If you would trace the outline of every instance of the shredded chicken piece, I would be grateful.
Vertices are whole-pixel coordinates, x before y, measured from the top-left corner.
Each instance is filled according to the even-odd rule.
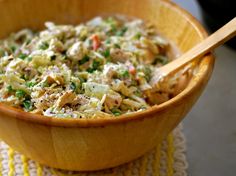
[[[131,56],[131,55],[127,53],[120,49],[116,48],[115,48],[111,50],[111,56],[115,62],[119,62],[123,63],[127,61]]]
[[[112,92],[112,94],[108,94],[106,97],[104,104],[110,109],[115,108],[113,107],[118,107],[120,106],[122,101],[122,97],[120,96],[121,95],[115,92]]]
[[[67,104],[71,104],[69,103],[73,104],[76,99],[76,95],[71,91],[69,91],[65,92],[62,96],[58,97],[60,98],[56,101],[55,106],[55,107],[60,108]]]

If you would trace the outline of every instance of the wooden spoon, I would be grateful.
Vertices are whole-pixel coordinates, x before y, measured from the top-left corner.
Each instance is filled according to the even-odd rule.
[[[176,59],[169,63],[159,68],[155,71],[154,75],[150,81],[150,85],[152,86],[151,90],[146,91],[150,91],[155,88],[156,85],[164,78],[176,72],[185,66],[189,63],[200,58],[215,48],[224,43],[236,35],[236,17],[212,34],[194,47],[185,53],[177,59]]]

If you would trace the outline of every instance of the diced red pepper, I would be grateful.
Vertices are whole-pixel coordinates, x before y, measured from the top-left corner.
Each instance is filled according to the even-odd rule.
[[[101,43],[99,38],[98,35],[94,34],[96,35],[94,35],[91,37],[92,41],[92,44],[93,50],[97,50],[100,46]]]
[[[137,74],[136,73],[136,70],[134,66],[129,66],[129,73],[133,75]]]

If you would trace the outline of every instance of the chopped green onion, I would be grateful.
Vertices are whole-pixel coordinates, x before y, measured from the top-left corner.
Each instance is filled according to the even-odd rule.
[[[111,32],[115,33],[117,30],[117,23],[114,18],[110,17],[108,18],[105,20],[104,19],[105,23],[107,23],[111,28]]]
[[[99,68],[100,64],[100,62],[95,60],[94,60],[92,64],[93,69],[96,70]]]
[[[107,49],[102,53],[105,58],[108,58],[110,55],[110,51],[111,50]]]
[[[79,61],[79,65],[82,65],[90,60],[90,58],[86,55]]]
[[[130,77],[129,76],[129,74],[128,70],[124,70],[120,72],[121,77],[126,78]]]
[[[70,89],[74,91],[76,91],[77,86],[76,85],[73,81],[70,85]]]
[[[111,109],[111,111],[113,115],[117,116],[121,115],[121,111],[116,108],[112,108],[114,109]]]
[[[16,97],[21,98],[23,98],[25,95],[27,93],[23,90],[16,90]]]
[[[24,100],[23,102],[23,106],[28,112],[31,108],[32,110],[32,104],[30,100]]]
[[[133,37],[136,39],[140,39],[141,37],[141,33],[139,32]]]
[[[92,64],[92,67],[89,68],[88,67],[87,72],[92,73],[99,68],[100,64],[100,63],[101,62],[94,60]]]
[[[45,50],[49,48],[49,44],[46,42],[42,42],[39,47],[39,49],[44,50]]]
[[[111,39],[109,38],[105,40],[105,44],[110,44],[111,43]]]
[[[8,85],[7,87],[7,91],[10,92],[14,92],[14,90],[11,85]]]
[[[128,29],[127,27],[122,27],[121,30],[117,31],[116,34],[118,36],[123,36]]]
[[[94,69],[89,67],[86,71],[90,73],[93,73],[95,70]]]
[[[26,82],[26,86],[28,87],[32,87],[38,83],[32,81],[30,82]]]
[[[13,46],[10,46],[11,51],[14,53],[16,49],[16,46],[12,45]]]
[[[23,60],[27,57],[27,55],[23,53],[21,53],[21,55],[20,53],[18,57]]]
[[[120,45],[115,43],[114,46],[116,48],[120,49],[121,48]]]
[[[26,45],[30,44],[31,40],[32,39],[27,39],[26,44]]]
[[[32,61],[33,57],[32,56],[28,56],[30,57],[27,57],[27,61],[29,62]]]

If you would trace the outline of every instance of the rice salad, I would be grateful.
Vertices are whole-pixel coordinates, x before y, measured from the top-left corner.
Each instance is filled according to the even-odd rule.
[[[167,41],[158,35],[153,25],[146,23],[138,19],[128,19],[121,17],[97,17],[87,22],[76,26],[68,25],[56,25],[50,21],[45,23],[46,29],[38,32],[28,29],[24,29],[16,33],[12,34],[7,38],[0,41],[0,102],[14,107],[21,108],[25,111],[32,113],[61,118],[96,118],[113,117],[128,113],[145,110],[150,106],[144,93],[144,91],[151,88],[149,82],[152,76],[154,69],[165,64],[170,60],[167,56],[167,52],[169,45]]]

